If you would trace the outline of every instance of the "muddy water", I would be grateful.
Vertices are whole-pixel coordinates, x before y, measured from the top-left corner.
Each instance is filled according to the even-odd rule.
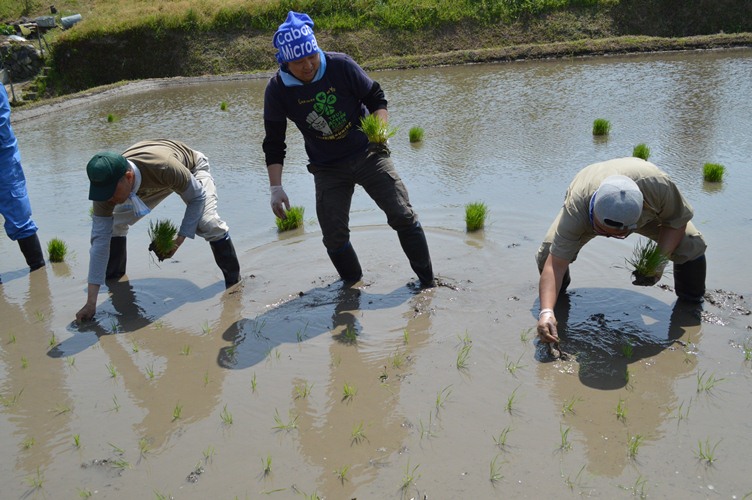
[[[369,198],[359,189],[352,205],[352,237],[366,276],[355,289],[342,290],[323,249],[316,221],[312,183],[297,135],[291,142],[284,183],[293,204],[306,207],[306,228],[279,236],[274,228],[261,149],[263,79],[130,88],[38,114],[18,112],[15,124],[42,242],[59,236],[71,247],[67,261],[29,275],[15,244],[0,237],[0,445],[0,484],[4,498],[74,498],[91,491],[97,498],[298,498],[316,494],[328,498],[543,498],[571,494],[596,497],[741,498],[752,492],[748,471],[751,363],[744,358],[752,336],[746,296],[752,293],[742,251],[752,244],[749,208],[752,113],[752,50],[473,66],[375,74],[389,94],[392,120],[402,131],[392,142],[394,159],[426,229],[436,271],[447,286],[418,293],[395,236]],[[637,240],[592,242],[573,266],[573,286],[559,316],[571,360],[552,362],[542,355],[531,334],[537,310],[537,273],[532,257],[575,172],[590,162],[629,154],[638,142],[651,147],[651,160],[669,172],[696,209],[695,221],[708,239],[708,289],[721,290],[701,311],[677,306],[670,289],[632,287],[624,262]],[[220,193],[220,212],[230,225],[243,268],[243,286],[226,293],[205,241],[188,241],[172,261],[157,264],[149,257],[146,220],[130,231],[128,277],[102,292],[96,322],[78,327],[71,322],[85,298],[89,225],[85,163],[99,149],[121,150],[139,139],[158,136],[179,138],[208,155]],[[485,231],[468,235],[464,228],[464,205],[474,200],[488,203],[491,217]],[[704,162],[722,162],[729,170],[721,186],[702,183],[701,170]],[[183,203],[170,197],[151,217],[178,219]],[[598,116],[612,121],[609,139],[594,141],[589,128]],[[409,145],[406,131],[416,125],[427,131],[423,144]]]

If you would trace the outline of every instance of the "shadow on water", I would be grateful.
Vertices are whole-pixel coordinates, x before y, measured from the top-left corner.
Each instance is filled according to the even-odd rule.
[[[369,293],[364,287],[358,288],[343,285],[340,281],[328,286],[314,288],[253,318],[243,318],[231,325],[223,334],[223,339],[233,343],[219,350],[217,361],[220,366],[231,369],[241,369],[250,367],[262,361],[275,347],[284,343],[294,343],[326,333],[331,332],[334,339],[342,343],[355,343],[358,335],[362,330],[356,315],[357,311],[385,309],[395,307],[410,300],[420,291],[412,285],[402,286],[388,293],[380,294]]]
[[[625,289],[578,288],[560,296],[555,309],[561,350],[577,359],[579,380],[586,386],[602,390],[614,390],[624,388],[629,382],[629,365],[654,356],[678,343],[686,348],[699,339],[679,340],[687,331],[700,326],[702,305],[678,301],[671,305],[641,293]],[[536,359],[541,362],[552,361],[544,344],[536,340]]]
[[[66,328],[73,336],[63,341],[48,352],[49,356],[55,358],[74,355],[94,345],[101,336],[135,331],[150,325],[170,312],[188,303],[203,301],[215,296],[225,290],[223,282],[218,282],[200,289],[191,280],[160,278],[149,278],[130,281],[127,278],[107,283],[110,307],[107,303],[101,305],[94,320],[78,324],[74,321]],[[165,291],[170,291],[169,295],[165,297]],[[108,311],[114,308],[114,313]]]

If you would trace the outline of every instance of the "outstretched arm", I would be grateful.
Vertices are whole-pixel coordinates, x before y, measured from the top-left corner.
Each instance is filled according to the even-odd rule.
[[[543,342],[558,342],[557,324],[553,309],[554,309],[564,276],[569,265],[569,262],[550,253],[547,258],[540,276],[539,287],[539,300],[541,309],[537,326],[537,331],[540,337]]]

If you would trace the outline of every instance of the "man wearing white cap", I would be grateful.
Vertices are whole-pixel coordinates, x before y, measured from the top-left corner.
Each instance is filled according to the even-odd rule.
[[[566,194],[563,206],[547,233],[536,257],[540,273],[539,294],[541,307],[537,329],[540,339],[545,342],[558,342],[554,309],[558,295],[570,285],[569,264],[575,261],[580,249],[595,236],[602,236],[622,239],[633,233],[643,235],[656,242],[659,250],[673,262],[675,292],[679,299],[691,302],[702,302],[705,291],[706,263],[705,256],[706,244],[701,234],[690,221],[693,216],[693,210],[668,175],[651,163],[638,158],[628,157],[592,164],[580,171],[572,181]],[[661,278],[660,271],[653,284]]]
[[[372,150],[365,134],[359,129],[361,118],[370,113],[387,123],[388,119],[387,101],[380,85],[369,77],[361,67],[346,54],[322,51],[318,46],[313,30],[313,22],[307,14],[291,11],[273,37],[280,69],[267,83],[264,101],[264,121],[266,134],[263,143],[270,184],[272,210],[277,217],[285,219],[285,209],[290,209],[290,202],[282,186],[282,173],[286,150],[286,128],[288,119],[293,122],[302,134],[309,163],[308,168],[315,180],[317,216],[329,258],[343,281],[352,283],[361,279],[362,271],[357,255],[350,241],[349,212],[355,185],[359,184],[386,214],[388,224],[396,231],[403,250],[422,287],[434,286],[434,275],[424,231],[410,203],[406,187],[398,175],[387,150]]]

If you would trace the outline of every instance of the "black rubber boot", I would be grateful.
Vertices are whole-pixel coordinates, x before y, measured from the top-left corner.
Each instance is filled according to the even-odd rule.
[[[688,302],[696,303],[700,303],[704,301],[706,273],[706,259],[704,254],[702,256],[682,264],[674,264],[673,268],[675,292],[677,297]]]
[[[45,262],[43,253],[40,242],[36,233],[33,234],[33,235],[17,240],[20,248],[31,271],[38,269],[45,266]]]
[[[362,277],[362,269],[355,251],[349,241],[341,248],[334,252],[327,251],[328,254],[335,268],[344,282],[354,282],[359,281]]]
[[[230,236],[227,234],[223,239],[215,241],[211,241],[210,244],[214,257],[215,261],[222,272],[224,276],[226,289],[240,281],[240,268],[238,259]]]
[[[111,236],[109,256],[105,277],[107,280],[118,279],[125,275],[127,259],[127,238],[124,236]]]
[[[430,255],[424,231],[419,222],[416,222],[413,226],[397,231],[399,240],[403,250],[408,259],[413,270],[417,275],[420,281],[422,287],[426,288],[435,286],[435,282]]]

